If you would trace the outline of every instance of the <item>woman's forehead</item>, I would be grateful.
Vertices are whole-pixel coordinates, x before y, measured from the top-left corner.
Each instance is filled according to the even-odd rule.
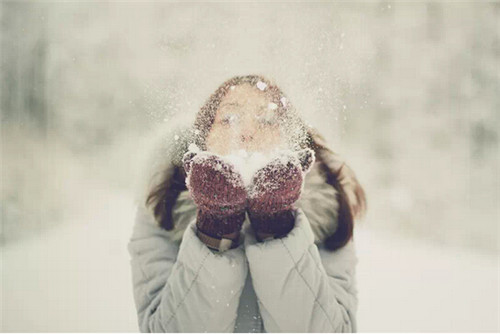
[[[248,84],[241,84],[243,85],[232,86],[222,100],[220,106],[227,105],[238,106],[244,104],[250,103],[255,104],[263,104],[267,105],[270,100],[269,96],[262,91],[261,91],[256,87],[251,86]]]

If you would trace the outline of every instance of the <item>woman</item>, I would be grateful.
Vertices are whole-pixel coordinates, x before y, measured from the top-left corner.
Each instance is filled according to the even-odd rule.
[[[151,164],[158,173],[153,172],[146,198],[138,208],[133,234],[128,246],[131,257],[134,292],[140,330],[144,332],[356,332],[357,292],[355,274],[357,259],[352,238],[354,219],[362,215],[366,207],[365,195],[352,170],[326,146],[322,137],[302,121],[282,91],[273,83],[261,76],[250,75],[233,77],[222,84],[201,108],[192,127],[174,132]],[[223,157],[237,150],[269,153],[285,149],[293,150],[268,162],[251,175],[250,182],[244,181],[242,171]]]

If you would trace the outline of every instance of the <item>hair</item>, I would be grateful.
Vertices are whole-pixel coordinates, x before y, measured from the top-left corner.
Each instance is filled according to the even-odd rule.
[[[338,226],[334,233],[324,240],[325,249],[335,250],[345,245],[353,236],[354,220],[364,215],[367,207],[365,193],[351,168],[345,163],[342,158],[328,147],[324,138],[313,128],[303,122],[288,99],[275,83],[260,75],[246,75],[233,77],[221,84],[216,90],[206,101],[197,114],[192,129],[195,144],[202,150],[206,150],[205,141],[214,122],[216,113],[222,100],[232,86],[247,84],[254,86],[260,84],[259,88],[267,93],[273,103],[277,105],[278,121],[281,125],[289,127],[286,132],[289,137],[289,143],[297,149],[308,147],[314,150],[316,159],[321,172],[326,176],[326,183],[334,187],[337,193],[338,209]],[[186,174],[181,163],[177,162],[163,170],[158,183],[150,189],[146,198],[146,206],[151,208],[158,225],[167,230],[171,230],[175,227],[171,212],[180,193],[187,189],[185,183]]]

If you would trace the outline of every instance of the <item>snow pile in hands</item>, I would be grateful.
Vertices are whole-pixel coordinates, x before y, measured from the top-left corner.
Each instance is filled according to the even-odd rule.
[[[215,162],[214,168],[221,171],[231,182],[235,182],[235,186],[239,186],[242,182],[247,189],[251,188],[253,178],[259,170],[268,165],[272,166],[286,165],[290,162],[300,167],[303,176],[309,171],[314,161],[314,151],[308,149],[300,151],[284,150],[276,150],[268,152],[251,152],[241,149],[226,155],[219,155],[215,153],[207,151],[202,151],[194,144],[190,144],[188,154],[196,154],[195,159],[199,162],[205,161],[210,157],[217,157],[219,161]],[[223,167],[222,162],[233,166],[235,171],[241,176],[241,179],[234,174]]]

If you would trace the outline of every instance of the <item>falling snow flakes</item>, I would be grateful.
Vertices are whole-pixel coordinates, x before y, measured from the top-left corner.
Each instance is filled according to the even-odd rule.
[[[177,135],[175,135],[174,138],[175,141],[178,141],[179,140],[179,136]]]
[[[261,91],[264,91],[267,86],[267,84],[261,81],[258,81],[256,85]]]
[[[268,105],[268,109],[273,110],[277,109],[278,107],[278,105],[272,102],[271,101]]]
[[[198,146],[194,143],[190,143],[188,147],[188,151],[190,151],[196,153],[200,152],[200,150]]]
[[[285,97],[281,97],[281,98],[280,100],[284,108],[285,106],[286,108],[287,103],[287,99]]]

